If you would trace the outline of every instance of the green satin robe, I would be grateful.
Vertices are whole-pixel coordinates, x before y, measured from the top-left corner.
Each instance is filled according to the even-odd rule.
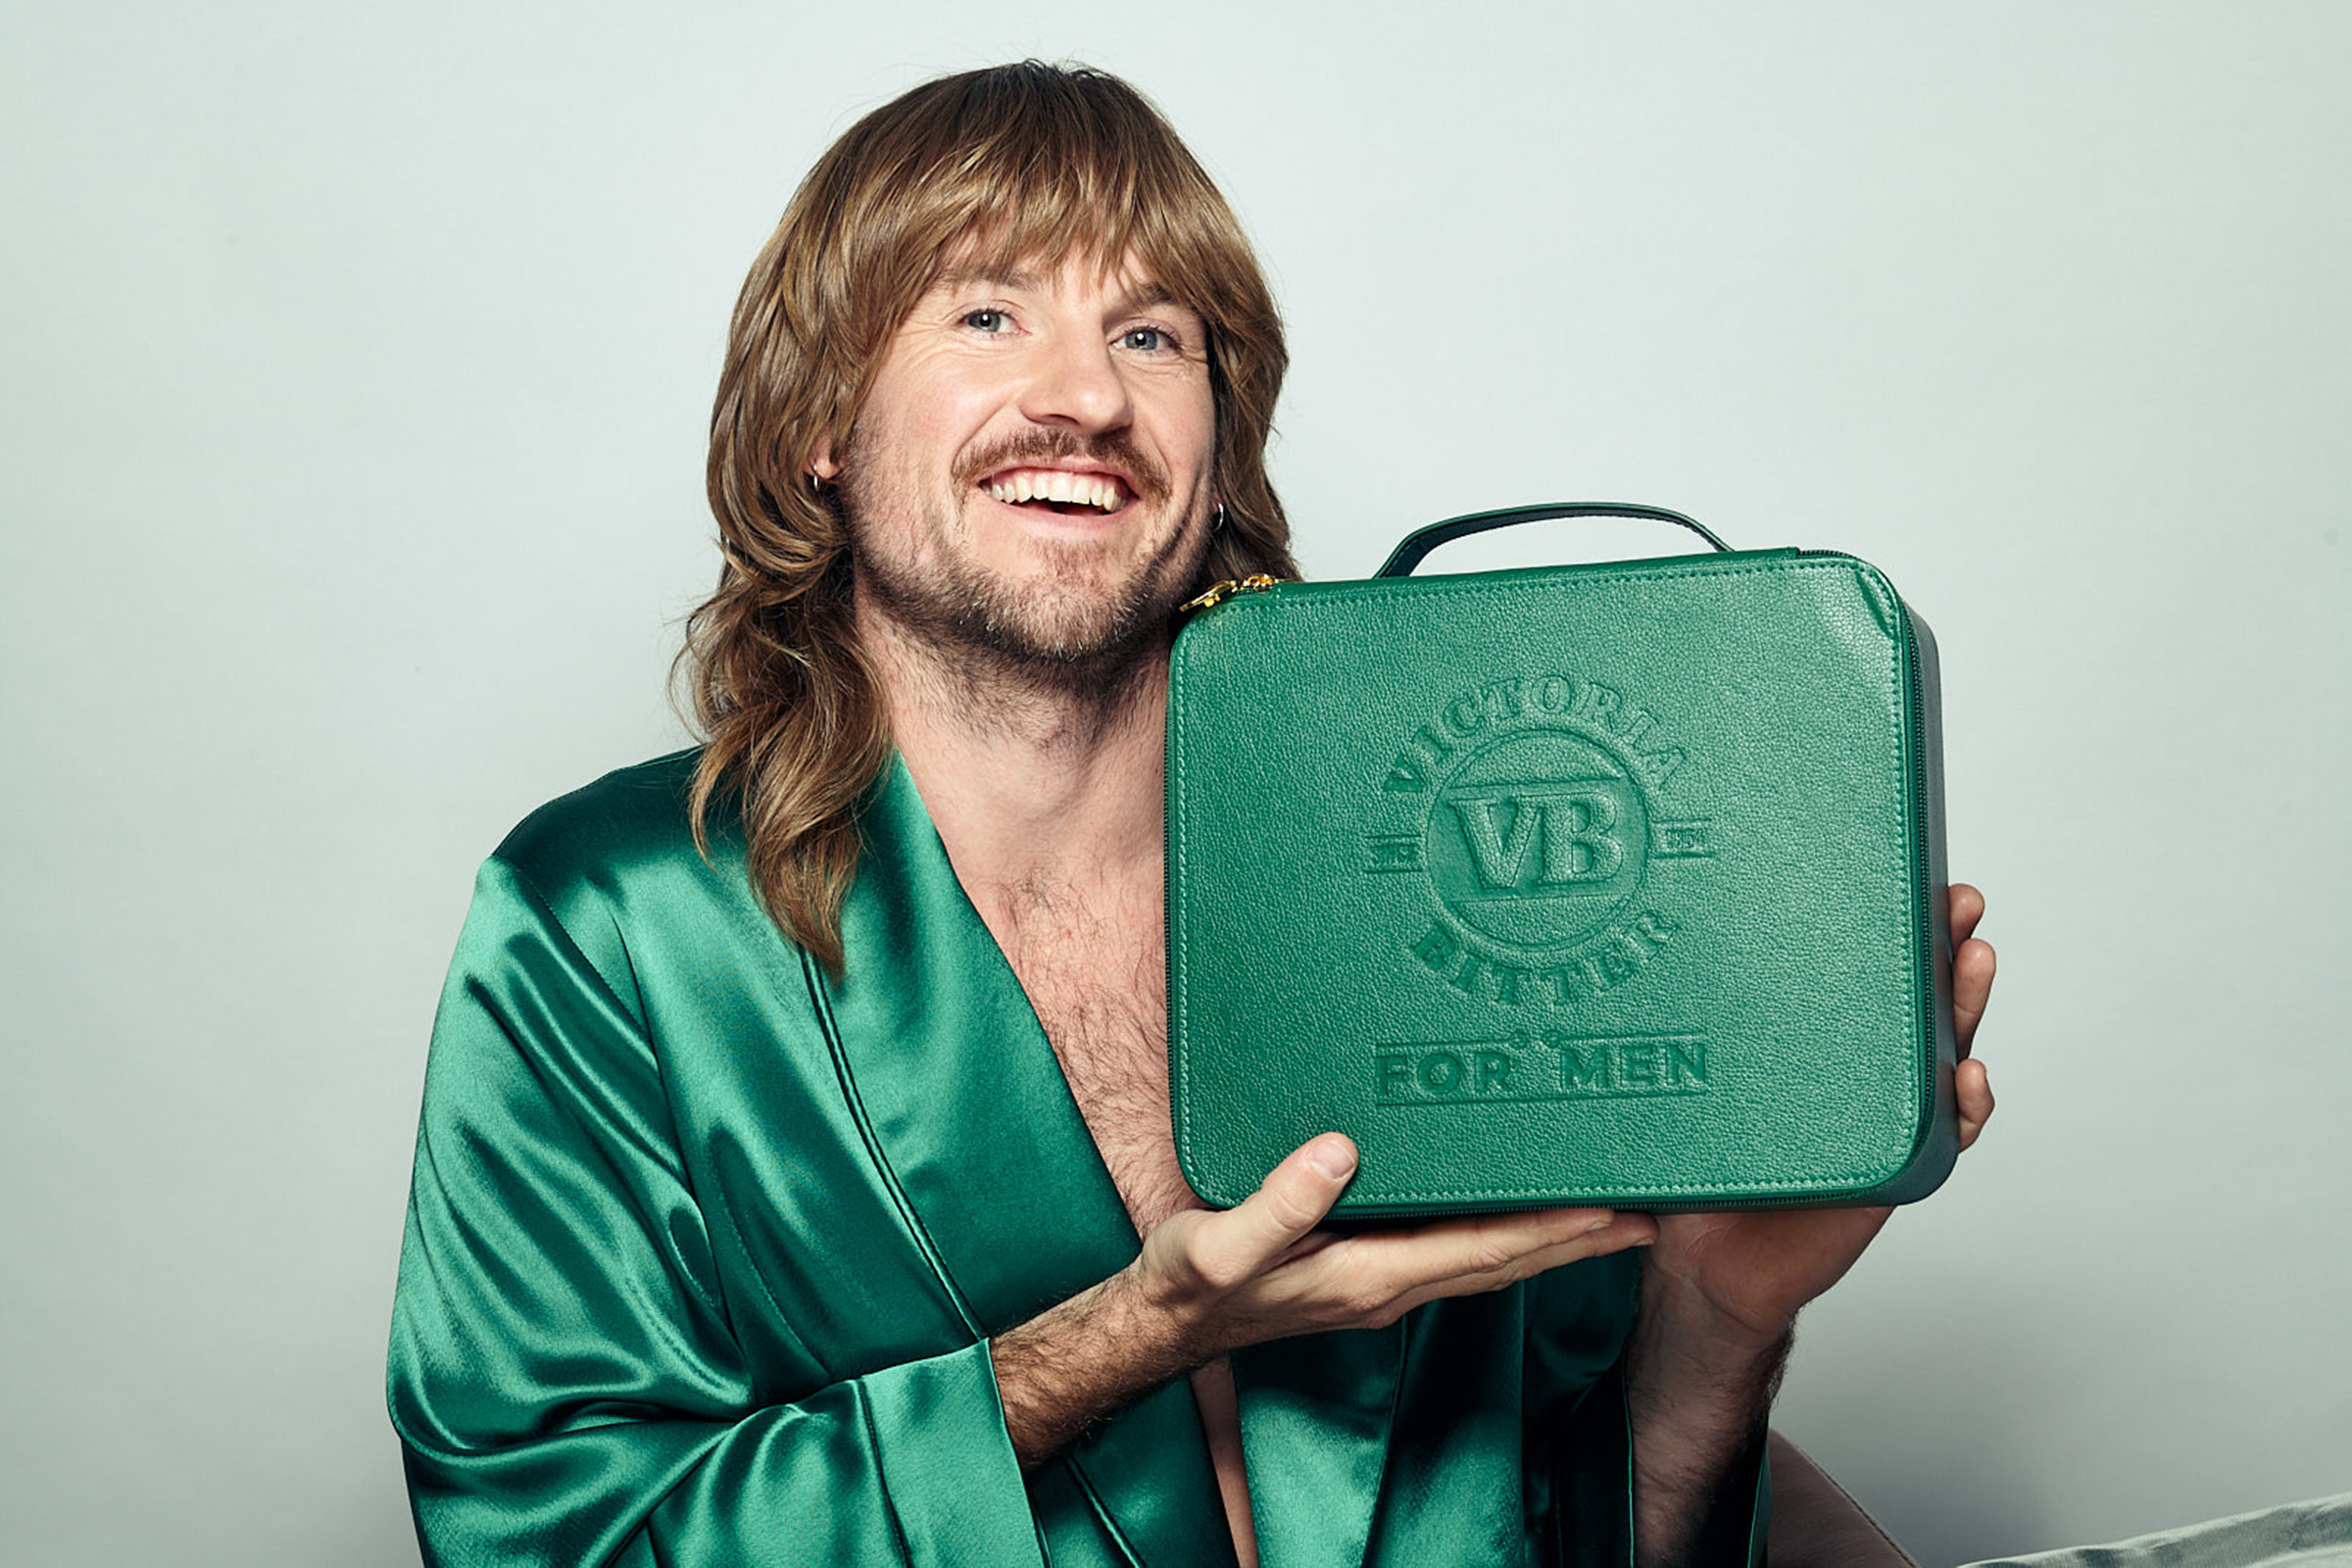
[[[683,802],[691,752],[617,772],[532,814],[483,866],[435,1025],[391,1337],[389,1395],[426,1560],[447,1565],[1233,1564],[1233,1553],[1189,1383],[1164,1386],[1070,1452],[1023,1477],[1005,1434],[987,1339],[1130,1263],[1140,1245],[1023,991],[960,887],[907,772],[894,761],[863,819],[865,853],[844,914],[845,977],[837,982],[779,934],[751,890],[739,843],[721,838],[708,863],[691,845]],[[1256,1530],[1267,1568],[1628,1561],[1628,1449],[1616,1363],[1635,1309],[1638,1253],[1572,1265],[1520,1288],[1426,1305],[1393,1328],[1279,1341],[1234,1357]]]

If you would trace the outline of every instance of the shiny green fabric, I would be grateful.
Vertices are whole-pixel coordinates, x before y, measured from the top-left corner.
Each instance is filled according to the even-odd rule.
[[[846,975],[837,981],[781,937],[749,888],[740,844],[721,835],[708,862],[691,846],[683,802],[692,753],[613,773],[530,816],[484,865],[436,1021],[393,1322],[388,1390],[426,1560],[438,1564],[1231,1564],[1232,1552],[1189,1384],[1163,1387],[1063,1457],[1022,1476],[1004,1431],[986,1340],[1131,1262],[1139,1244],[1025,995],[960,887],[905,767],[894,762],[862,818],[866,854],[845,910]],[[1580,1264],[1507,1292],[1432,1304],[1386,1332],[1324,1335],[1255,1348],[1235,1360],[1260,1546],[1269,1568],[1627,1560],[1625,1412],[1611,1370],[1632,1319],[1638,1257]]]

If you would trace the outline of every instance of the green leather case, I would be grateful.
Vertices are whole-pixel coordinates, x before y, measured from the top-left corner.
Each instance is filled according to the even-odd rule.
[[[1695,522],[1656,509],[1582,503],[1454,518],[1412,536],[1374,580],[1279,584],[1200,610],[1177,637],[1168,705],[1167,862],[1172,1112],[1185,1177],[1212,1204],[1237,1204],[1298,1144],[1336,1128],[1360,1146],[1360,1170],[1336,1211],[1364,1217],[1565,1204],[1661,1209],[1911,1201],[1936,1189],[1956,1157],[1936,656],[1930,632],[1874,566],[1845,555],[1788,549],[1425,577],[1401,576],[1435,542],[1531,517],[1605,514]]]

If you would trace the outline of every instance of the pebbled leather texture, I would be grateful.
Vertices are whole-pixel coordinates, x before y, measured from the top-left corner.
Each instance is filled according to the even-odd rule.
[[[1574,1203],[1659,1209],[1915,1200],[1939,1185],[1956,1155],[1936,655],[1932,637],[1876,567],[1842,555],[1781,550],[1363,582],[1279,584],[1199,613],[1177,639],[1170,675],[1167,817],[1172,1110],[1186,1178],[1211,1203],[1238,1203],[1291,1149],[1328,1129],[1355,1139],[1362,1166],[1338,1210],[1362,1217]]]

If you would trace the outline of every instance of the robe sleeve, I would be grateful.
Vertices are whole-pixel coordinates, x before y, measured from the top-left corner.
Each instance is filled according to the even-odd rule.
[[[496,858],[484,867],[435,1022],[392,1326],[387,1391],[425,1561],[438,1565],[697,1565],[1043,1563],[1018,1465],[1006,1435],[987,1341],[812,1387],[784,1402],[762,1397],[732,1330],[704,1217],[689,1185],[656,1053],[627,974],[600,972],[520,872]]]

